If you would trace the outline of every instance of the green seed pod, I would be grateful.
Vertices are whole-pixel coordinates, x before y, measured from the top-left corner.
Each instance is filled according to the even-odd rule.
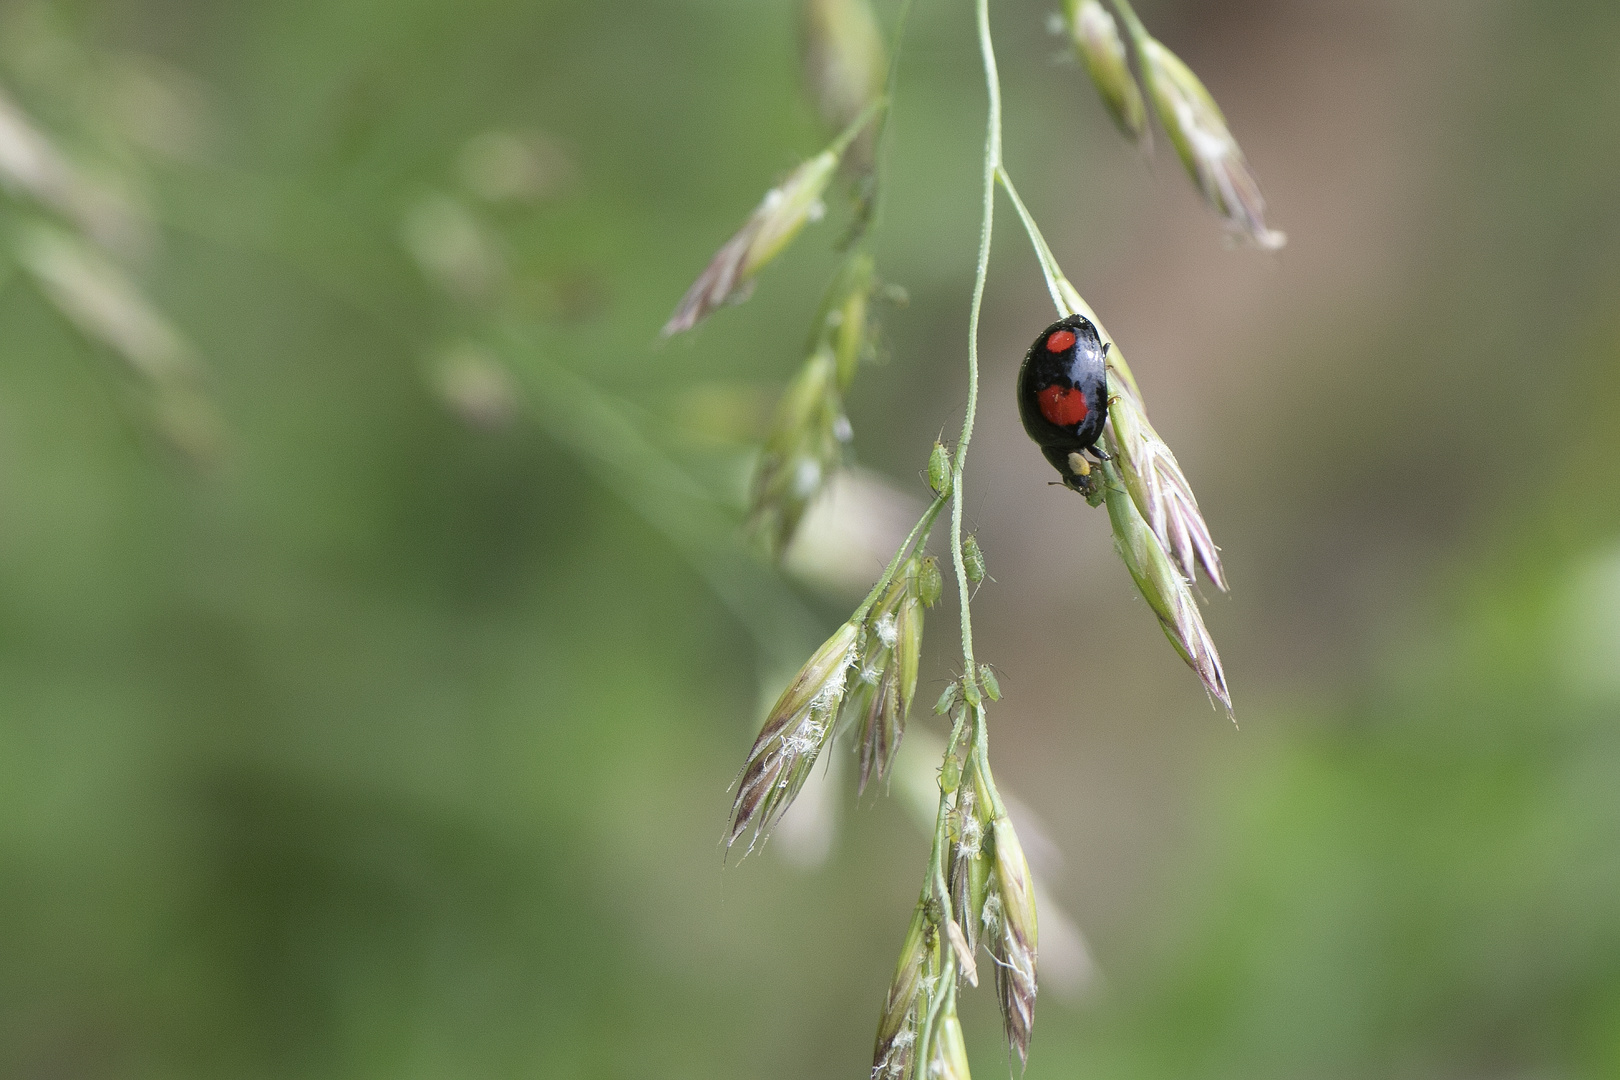
[[[932,557],[923,559],[918,568],[914,594],[926,607],[931,607],[940,600],[943,589],[943,579],[936,560]]]
[[[929,1061],[928,1076],[937,1080],[971,1080],[962,1029],[954,1007],[950,1007],[940,1019],[935,1039],[934,1053]]]
[[[1223,218],[1232,233],[1264,250],[1276,250],[1286,244],[1286,235],[1266,225],[1266,205],[1256,181],[1217,103],[1194,73],[1174,53],[1142,31],[1136,39],[1145,82],[1160,121],[1189,174],[1215,212]]]
[[[985,694],[991,701],[998,701],[1002,698],[998,681],[990,668],[987,664],[980,667],[980,680],[983,685]]]
[[[869,305],[874,286],[875,262],[869,254],[862,253],[851,258],[831,284],[824,299],[819,332],[824,334],[835,355],[839,390],[848,391],[867,348],[869,333]]]
[[[915,692],[919,669],[924,617],[922,603],[913,596],[909,596],[901,602],[897,618],[897,639],[894,652],[896,661],[899,697],[899,721],[902,725],[908,715]]]
[[[790,542],[805,511],[842,464],[847,423],[835,382],[836,362],[829,347],[822,346],[806,362],[780,402],[754,478],[751,500],[750,528],[773,556],[779,557]]]
[[[936,495],[943,498],[950,492],[952,480],[951,460],[946,449],[940,442],[936,441],[931,452],[928,464],[928,477],[930,486]]]
[[[823,211],[821,199],[838,163],[838,154],[826,151],[802,164],[779,185],[768,193],[756,212],[758,227],[749,245],[739,274],[745,281],[778,255],[807,223],[821,218]]]
[[[986,569],[983,554],[975,537],[971,535],[962,542],[962,554],[965,572],[968,580],[974,584],[978,584],[983,581],[986,575]]]
[[[754,275],[779,254],[807,223],[821,218],[824,209],[821,199],[837,168],[842,147],[827,150],[802,163],[777,186],[769,191],[738,232],[720,249],[683,298],[662,331],[665,338],[690,329],[718,307],[747,297]]]
[[[1134,141],[1140,142],[1147,134],[1146,111],[1144,98],[1128,64],[1125,46],[1114,19],[1097,0],[1065,0],[1065,22],[1074,46],[1104,104],[1120,131]]]
[[[954,681],[948,684],[940,696],[933,710],[936,714],[942,716],[947,715],[956,704],[960,691],[960,685]]]
[[[745,832],[752,828],[756,841],[768,834],[798,793],[820,753],[835,732],[834,722],[847,690],[847,670],[856,657],[857,626],[847,622],[819,648],[777,700],[752,747],[738,781],[726,843],[728,849]]]
[[[901,951],[898,965],[881,1013],[874,1052],[873,1077],[897,1077],[905,1075],[910,1060],[911,1040],[900,1037],[911,1030],[914,1007],[921,987],[924,967],[929,951],[927,930],[929,922],[925,909],[919,904],[908,929]]]
[[[990,944],[997,963],[998,987],[1006,1033],[1010,1047],[1026,1063],[1037,990],[1036,971],[1037,933],[1033,883],[1025,857],[1010,820],[1003,815],[992,820],[990,829],[994,862],[993,886],[1000,903],[1000,930]]]
[[[1220,660],[1188,583],[1136,507],[1118,479],[1117,470],[1107,464],[1105,496],[1117,549],[1140,593],[1159,620],[1166,637],[1203,682],[1207,691],[1231,713],[1231,701]]]

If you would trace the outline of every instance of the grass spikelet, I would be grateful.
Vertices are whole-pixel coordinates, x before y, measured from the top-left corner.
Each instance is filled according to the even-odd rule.
[[[927,918],[924,905],[918,904],[903,943],[898,964],[881,1012],[873,1055],[872,1080],[899,1080],[908,1075],[914,1054],[916,1035],[916,1006],[935,931]]]
[[[1128,0],[1115,0],[1137,51],[1143,80],[1157,115],[1185,167],[1211,207],[1222,217],[1233,235],[1264,250],[1277,250],[1286,244],[1286,235],[1266,225],[1266,205],[1252,172],[1217,103],[1201,81],[1182,60],[1147,32]]]
[[[745,300],[751,290],[753,277],[764,265],[777,256],[808,222],[821,218],[823,211],[821,199],[838,163],[838,155],[829,149],[804,162],[768,193],[738,231],[716,253],[677,306],[661,332],[666,338],[691,329],[720,306]]]
[[[1207,691],[1231,714],[1232,706],[1221,663],[1187,579],[1182,575],[1125,490],[1112,463],[1103,466],[1107,480],[1104,493],[1117,548],[1137,588],[1159,620],[1166,637],[1203,682]]]
[[[748,527],[774,559],[782,557],[809,506],[826,488],[834,472],[841,466],[851,432],[838,386],[836,357],[831,347],[823,343],[813,352],[781,399],[753,481]]]
[[[1027,1062],[1037,988],[1036,968],[1037,932],[1034,887],[1027,862],[1010,819],[1001,814],[990,823],[993,864],[992,886],[998,901],[994,928],[986,928],[990,948],[996,963],[996,983],[1009,1047],[1018,1054],[1021,1063]]]
[[[876,275],[871,256],[861,253],[851,257],[829,285],[811,336],[809,357],[780,401],[752,483],[749,527],[773,558],[782,557],[811,503],[823,493],[844,461],[846,448],[853,435],[844,409],[844,397],[869,347],[869,305]]]
[[[1110,378],[1111,405],[1108,444],[1117,457],[1122,478],[1134,501],[1161,543],[1175,559],[1183,575],[1191,582],[1200,568],[1219,590],[1228,590],[1218,552],[1190,486],[1172,451],[1149,422],[1139,397],[1124,379]]]
[[[689,289],[661,331],[666,338],[688,330],[723,305],[747,299],[755,275],[786,248],[807,223],[820,220],[826,210],[822,198],[849,146],[885,105],[883,98],[870,103],[825,150],[800,164],[780,184],[770,189],[737,233],[722,246]]]
[[[1065,0],[1063,24],[1080,59],[1112,119],[1122,134],[1139,145],[1149,139],[1146,108],[1141,90],[1130,68],[1124,43],[1120,36],[1116,21],[1097,0]]]
[[[753,830],[750,848],[769,833],[803,785],[820,752],[830,740],[846,688],[846,672],[855,658],[858,627],[853,621],[842,625],[814,654],[773,706],[746,760],[739,779],[726,841],[728,849],[746,832]]]
[[[962,1028],[952,999],[946,1006],[938,1021],[934,1039],[933,1053],[930,1057],[928,1067],[928,1080],[971,1080]]]

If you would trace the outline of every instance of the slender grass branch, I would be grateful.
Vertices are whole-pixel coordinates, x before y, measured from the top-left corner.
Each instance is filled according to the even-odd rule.
[[[882,575],[852,616],[851,621],[860,621],[884,593],[902,564],[908,552],[914,548],[919,551],[926,547],[933,525],[946,503],[946,496],[936,496],[899,547]]]
[[[976,0],[976,18],[988,98],[988,112],[983,164],[983,194],[980,238],[969,320],[968,365],[969,384],[963,424],[953,460],[951,532],[952,562],[958,585],[963,666],[962,687],[967,704],[958,712],[943,760],[948,763],[957,754],[971,716],[974,746],[984,747],[987,737],[973,647],[970,588],[962,546],[962,524],[965,492],[964,477],[966,459],[976,420],[979,378],[978,335],[992,242],[996,180],[1001,164],[1001,104],[999,82],[989,24],[988,0]],[[945,927],[951,917],[951,897],[946,875],[949,855],[949,816],[956,794],[942,785],[927,876],[922,899],[939,935],[940,974],[919,1029],[913,1075],[926,1077],[942,1014],[954,1007],[957,959],[954,948],[946,942]]]
[[[1010,176],[1004,166],[998,166],[996,177],[1008,195],[1036,253],[1049,293],[1060,315],[1067,315],[1065,300],[1058,284],[1064,277],[1054,255],[1035,221],[1020,197]]]
[[[951,527],[952,557],[959,590],[964,691],[976,686],[978,680],[974,658],[970,604],[971,596],[962,549],[962,523],[964,504],[964,473],[966,457],[976,421],[979,375],[978,334],[992,242],[996,176],[1001,163],[1001,102],[999,82],[989,22],[988,0],[975,0],[979,41],[988,97],[988,113],[983,166],[983,191],[980,241],[970,310],[968,352],[969,384],[963,425],[954,460]]]
[[[906,30],[914,0],[902,0],[894,29],[894,48],[889,60],[885,80],[884,99],[886,107],[877,119],[876,143],[877,147],[874,157],[870,209],[860,227],[859,240],[863,243],[880,222],[885,191],[884,178],[888,149],[892,140],[891,123],[899,77],[899,71]]]

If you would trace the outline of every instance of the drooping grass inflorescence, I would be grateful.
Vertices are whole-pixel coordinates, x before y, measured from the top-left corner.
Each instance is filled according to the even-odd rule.
[[[853,433],[842,404],[861,362],[870,349],[869,306],[875,286],[875,263],[869,254],[860,251],[850,257],[829,286],[811,333],[806,361],[780,401],[754,477],[750,500],[750,527],[773,556],[781,557],[810,504],[823,493],[843,461]]]
[[[1033,246],[1057,312],[1106,348],[1102,368],[1093,357],[1088,392],[1108,419],[1088,426],[1068,485],[1106,510],[1117,553],[1172,646],[1229,714],[1231,695],[1193,583],[1200,573],[1222,592],[1227,586],[1220,555],[1177,458],[1148,419],[1146,400],[1117,343],[1066,277],[1003,164],[1000,91],[987,0],[973,0],[988,101],[980,242],[969,315],[967,402],[954,450],[936,442],[925,470],[933,499],[861,604],[800,670],[770,711],[739,773],[725,844],[763,842],[841,730],[851,731],[859,761],[859,788],[888,775],[915,695],[925,614],[943,593],[943,573],[925,548],[948,503],[951,572],[957,584],[962,674],[945,688],[933,710],[951,724],[940,761],[929,865],[880,1015],[872,1062],[873,1080],[968,1076],[957,998],[959,982],[977,986],[989,960],[1009,1050],[1028,1061],[1038,988],[1036,884],[990,766],[988,709],[1002,695],[997,678],[974,654],[970,600],[986,577],[984,555],[974,535],[963,536],[964,472],[979,401],[978,327],[987,277],[997,188],[1006,192]],[[782,399],[755,473],[749,523],[775,556],[789,544],[804,514],[845,461],[853,436],[843,407],[870,336],[869,306],[878,280],[868,244],[881,196],[882,140],[895,90],[895,61],[878,77],[883,41],[866,0],[805,0],[803,14],[808,81],[823,118],[843,128],[833,143],[775,189],[705,270],[665,327],[666,335],[689,329],[721,305],[745,297],[755,275],[810,220],[843,161],[851,181],[854,211],[844,258],[812,322],[803,364]],[[1146,145],[1148,101],[1203,195],[1232,230],[1262,249],[1282,246],[1283,235],[1267,227],[1258,187],[1214,100],[1188,68],[1147,32],[1126,0],[1115,0],[1118,20],[1097,0],[1064,0],[1064,26],[1115,123],[1129,139]],[[895,34],[899,38],[910,3],[904,0]]]
[[[944,500],[937,499],[881,580],[853,615],[807,662],[771,709],[739,775],[726,842],[728,847],[752,831],[751,845],[767,836],[803,785],[819,754],[832,739],[841,721],[859,728],[861,789],[872,776],[885,777],[901,741],[917,684],[925,608],[938,600],[943,590],[936,562],[919,554]]]
[[[1265,200],[1217,102],[1196,75],[1178,56],[1149,34],[1128,0],[1113,0],[1136,54],[1142,84],[1157,116],[1190,177],[1235,238],[1265,250],[1275,250],[1285,245],[1286,235],[1267,226]],[[1142,142],[1147,132],[1142,90],[1131,74],[1116,21],[1097,0],[1065,0],[1064,20],[1077,52],[1109,112],[1126,136]]]

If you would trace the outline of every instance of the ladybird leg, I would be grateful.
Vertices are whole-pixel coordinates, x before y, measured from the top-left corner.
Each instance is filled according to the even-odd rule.
[[[1111,456],[1102,448],[1100,444],[1094,444],[1086,449],[1092,454],[1098,462],[1103,463],[1109,462],[1113,460]]]

